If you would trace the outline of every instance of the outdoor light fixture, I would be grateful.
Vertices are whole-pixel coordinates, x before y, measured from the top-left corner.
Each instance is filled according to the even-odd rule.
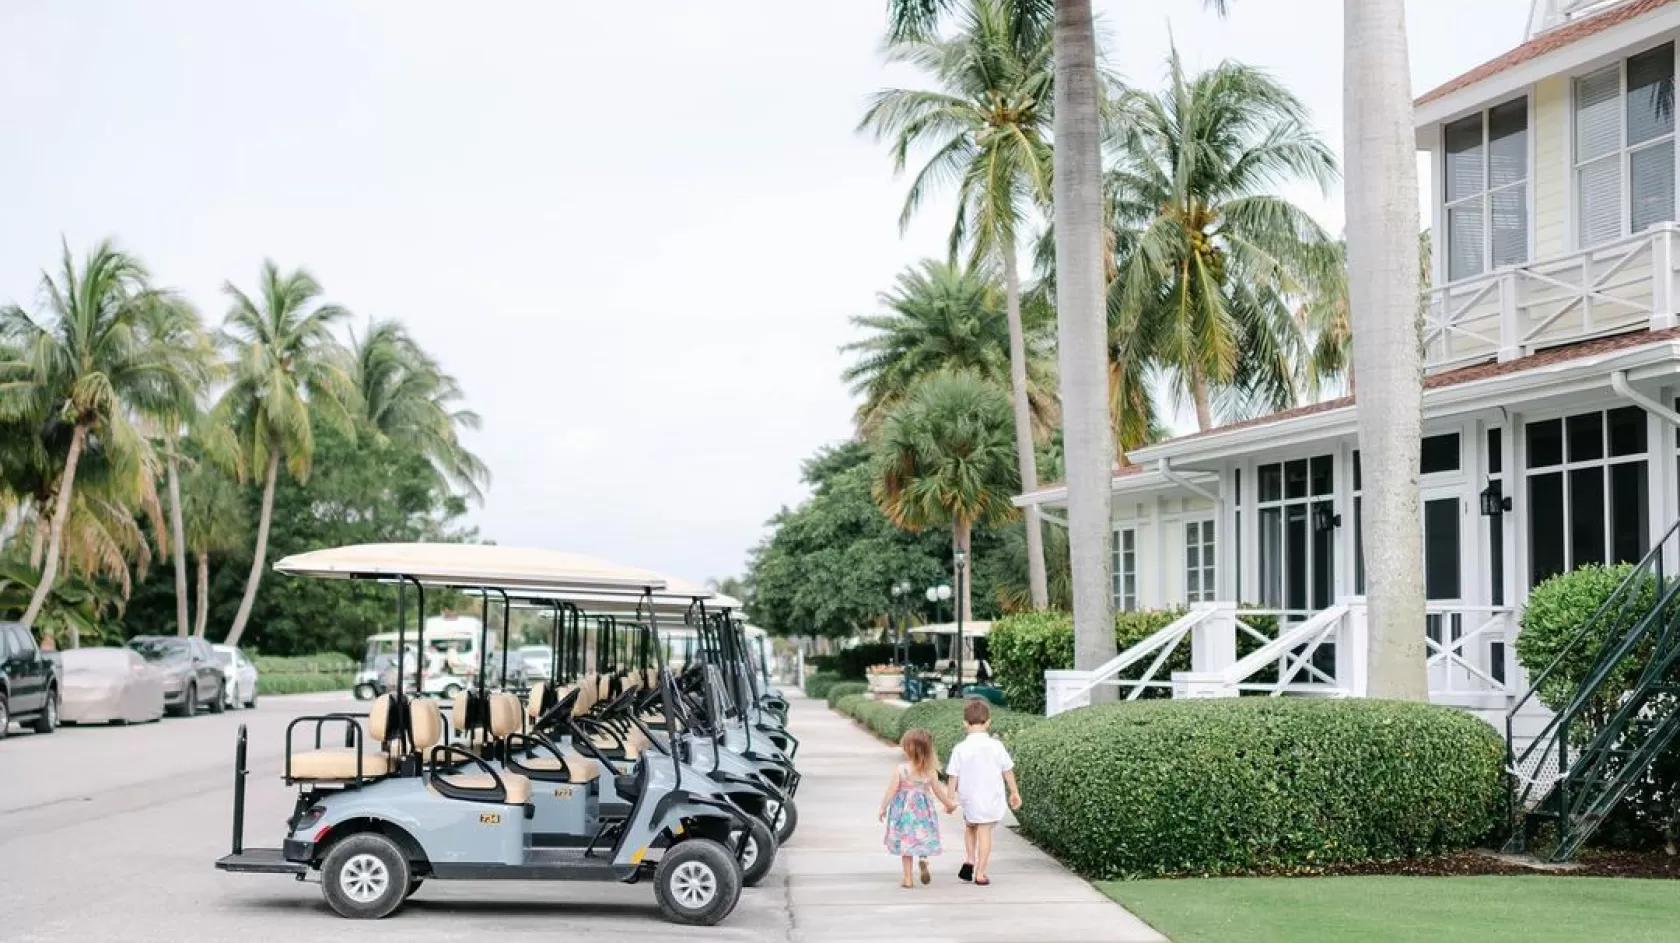
[[[1503,495],[1501,482],[1489,480],[1488,486],[1479,494],[1482,515],[1490,517],[1496,517],[1512,510],[1512,498]]]
[[[960,570],[964,568],[966,563],[967,555],[966,551],[958,549],[954,553],[954,560],[956,567]]]
[[[1326,532],[1341,526],[1341,516],[1333,511],[1332,506],[1321,503],[1313,506],[1312,515],[1313,528],[1317,532]]]
[[[946,601],[951,598],[952,592],[949,585],[942,584],[938,586],[928,588],[926,592],[926,597],[929,602],[935,602]]]

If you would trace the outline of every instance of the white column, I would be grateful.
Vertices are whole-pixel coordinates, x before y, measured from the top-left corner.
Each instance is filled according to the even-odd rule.
[[[1664,330],[1675,326],[1676,320],[1674,287],[1675,271],[1675,249],[1674,242],[1676,231],[1673,223],[1662,223],[1654,230],[1652,248],[1652,307],[1650,325],[1651,330]]]
[[[1191,629],[1191,660],[1193,673],[1219,672],[1235,663],[1237,659],[1236,632],[1236,602],[1221,601],[1212,605],[1216,613]]]
[[[1497,294],[1500,308],[1500,346],[1497,357],[1501,362],[1513,360],[1522,356],[1522,327],[1518,308],[1520,283],[1516,274],[1511,271],[1505,271],[1498,276]]]

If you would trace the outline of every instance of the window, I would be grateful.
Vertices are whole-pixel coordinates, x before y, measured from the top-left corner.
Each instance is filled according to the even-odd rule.
[[[1528,180],[1527,99],[1520,98],[1445,126],[1445,166],[1443,176],[1448,242],[1447,252],[1449,281],[1470,277],[1501,266],[1528,261]]]
[[[1216,600],[1215,567],[1215,524],[1213,520],[1192,521],[1185,525],[1185,594],[1187,603],[1210,602]]]
[[[1113,566],[1113,595],[1115,608],[1122,611],[1136,611],[1138,606],[1137,593],[1137,550],[1136,529],[1115,529],[1112,540]]]
[[[1649,508],[1646,416],[1641,409],[1632,406],[1528,424],[1526,435],[1530,541],[1530,585],[1587,564],[1635,562],[1644,557],[1649,541]]]
[[[1457,432],[1425,437],[1421,442],[1420,469],[1421,474],[1429,474],[1456,471],[1460,468],[1460,439]]]
[[[1674,89],[1674,45],[1670,43],[1575,80],[1574,158],[1580,246],[1592,246],[1675,218]]]
[[[1259,562],[1261,603],[1269,608],[1287,610],[1293,618],[1329,606],[1333,593],[1334,529],[1319,531],[1313,526],[1314,510],[1321,506],[1328,512],[1333,506],[1334,481],[1332,456],[1324,455],[1257,467],[1259,498],[1256,504],[1259,532]]]

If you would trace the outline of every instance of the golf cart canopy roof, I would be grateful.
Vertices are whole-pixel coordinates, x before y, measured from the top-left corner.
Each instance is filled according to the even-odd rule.
[[[469,544],[401,543],[355,545],[309,552],[286,557],[273,565],[276,572],[330,579],[367,579],[391,581],[406,577],[430,586],[473,587],[496,587],[518,592],[572,593],[622,595],[665,590],[666,578],[655,572],[611,563],[587,556],[542,549]]]
[[[920,634],[949,636],[956,635],[957,627],[955,623],[944,623],[910,627],[909,634]],[[964,637],[984,637],[989,633],[992,623],[988,621],[977,621],[975,622],[965,622],[962,627],[962,633]]]
[[[654,588],[650,595],[655,613],[664,616],[680,616],[687,612],[696,600],[702,600],[709,612],[720,612],[726,608],[739,613],[742,606],[739,600],[675,576],[661,576],[664,588]],[[571,603],[587,614],[598,615],[633,616],[639,611],[646,612],[648,598],[588,592],[551,591],[521,592],[520,599],[526,606],[540,606],[544,600],[561,600]]]

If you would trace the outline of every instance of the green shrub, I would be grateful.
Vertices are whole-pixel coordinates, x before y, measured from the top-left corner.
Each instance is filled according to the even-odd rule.
[[[260,674],[334,674],[353,673],[360,667],[358,663],[340,652],[323,652],[317,654],[301,656],[277,656],[251,655],[251,661]]]
[[[837,674],[821,672],[807,676],[803,689],[807,697],[814,699],[826,699],[827,694],[832,686],[845,680]]]
[[[1236,873],[1254,869],[1307,869],[1334,863],[1388,860],[1458,851],[1471,846],[1496,824],[1504,804],[1503,741],[1490,725],[1466,712],[1434,705],[1356,699],[1241,698],[1110,704],[1072,711],[1018,730],[1009,739],[1025,804],[1018,814],[1022,826],[1042,845],[1081,872],[1098,877]]]
[[[863,694],[869,690],[867,682],[844,681],[832,684],[825,695],[828,705],[832,708],[836,706],[840,700],[846,697]]]
[[[966,728],[963,722],[964,701],[950,699],[940,699],[920,702],[906,709],[902,721],[902,729],[907,730],[918,727],[928,730],[932,737],[942,765],[948,761],[951,749],[966,736]],[[1044,720],[1041,716],[993,706],[991,710],[991,732],[1008,744],[1015,732]]]
[[[876,701],[864,695],[854,694],[841,698],[836,705],[836,710],[854,719],[881,738],[895,743],[901,738],[904,709],[885,702]]]
[[[1619,640],[1656,602],[1657,586],[1649,577],[1618,595],[1617,591],[1634,572],[1632,565],[1589,565],[1550,578],[1531,591],[1523,612],[1516,647],[1517,659],[1530,679],[1536,679],[1562,655],[1551,675],[1538,682],[1537,695],[1549,708],[1561,709],[1587,679],[1606,645]],[[1671,797],[1680,795],[1680,751],[1667,750],[1594,833],[1594,844],[1645,846],[1672,839],[1680,830],[1680,807]],[[1585,721],[1575,723],[1570,732],[1577,745],[1584,745],[1600,731],[1636,683],[1654,652],[1654,634],[1638,644],[1633,652],[1614,667],[1584,709]],[[1571,647],[1580,631],[1609,602],[1600,630]],[[1627,732],[1620,748],[1634,749],[1644,734],[1640,727]]]
[[[319,672],[297,673],[275,673],[259,672],[257,690],[259,695],[265,696],[324,692],[329,691],[350,691],[354,681],[354,673],[325,673]]]
[[[889,642],[870,642],[843,649],[831,655],[813,657],[807,662],[821,672],[836,674],[847,680],[862,680],[869,666],[895,663],[895,646]],[[932,666],[936,657],[936,650],[932,643],[914,643],[907,647],[910,663],[917,665]]]

